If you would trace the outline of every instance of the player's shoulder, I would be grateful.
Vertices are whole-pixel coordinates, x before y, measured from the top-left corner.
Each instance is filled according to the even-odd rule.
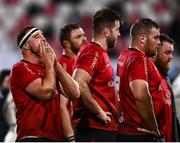
[[[142,59],[148,59],[148,57],[144,54],[136,50],[128,50],[131,52],[129,54],[131,58],[138,60],[142,60],[140,59],[144,60]]]
[[[75,60],[74,60],[69,57],[65,55],[62,55],[58,60],[58,61],[61,65],[65,64],[70,65],[74,64]]]
[[[65,55],[61,55],[58,59],[59,62],[69,61],[71,59],[69,57]]]
[[[14,74],[21,74],[23,70],[23,67],[25,67],[25,64],[27,64],[21,61],[20,61],[18,62],[12,66],[11,73]]]
[[[12,70],[15,70],[21,68],[23,66],[24,66],[25,63],[21,61],[20,61],[16,63],[12,66]]]
[[[147,58],[145,55],[136,50],[128,49],[123,51],[122,52],[119,57],[119,59],[122,58],[127,57],[129,59],[134,60],[138,60],[142,59]]]
[[[79,54],[84,55],[93,55],[97,53],[97,52],[100,53],[102,52],[102,48],[99,46],[91,42],[92,43],[88,43],[86,44],[82,47],[81,48]]]
[[[30,62],[26,61],[20,61],[18,62],[14,65],[13,64],[12,70],[14,73],[19,74],[23,74],[27,72],[27,71],[30,72],[35,73],[32,71],[37,70],[41,67],[44,67],[42,65],[34,64]]]

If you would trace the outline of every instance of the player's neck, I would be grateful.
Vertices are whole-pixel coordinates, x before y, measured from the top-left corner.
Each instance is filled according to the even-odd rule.
[[[107,43],[105,38],[97,37],[92,41],[95,43],[96,43],[102,47],[100,48],[103,48],[106,52],[107,50]]]
[[[34,54],[31,55],[27,54],[23,54],[23,56],[22,60],[30,62],[30,63],[39,64],[41,63],[40,58],[38,55],[34,55]]]
[[[76,59],[76,55],[73,51],[69,50],[64,50],[64,54],[71,59],[75,60]]]
[[[134,43],[133,42],[130,46],[130,48],[133,48],[144,54],[145,54],[144,48],[142,47],[140,47],[142,46]]]

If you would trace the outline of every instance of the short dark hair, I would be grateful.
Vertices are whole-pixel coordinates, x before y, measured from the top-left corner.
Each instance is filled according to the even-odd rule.
[[[62,28],[60,29],[59,36],[59,40],[62,46],[63,46],[63,41],[66,40],[70,40],[69,37],[70,39],[70,35],[72,31],[72,30],[80,28],[81,27],[77,24],[68,24],[66,25]]]
[[[141,33],[144,32],[145,34],[149,34],[148,33],[151,29],[151,28],[155,27],[155,28],[159,29],[159,25],[154,21],[148,18],[143,18],[139,20],[135,22],[136,23],[132,25],[130,31],[130,35],[132,39],[136,37]]]
[[[119,20],[120,23],[121,18],[119,13],[115,11],[108,8],[103,8],[99,10],[98,10],[93,17],[93,29],[94,35],[95,35],[101,32],[104,27],[112,27],[114,26],[114,22],[117,20]]]
[[[17,38],[17,43],[18,47],[23,48],[19,46],[20,43],[22,39],[28,31],[32,29],[32,28],[36,28],[33,26],[28,26],[26,27],[25,27],[18,33]]]
[[[160,40],[161,44],[165,41],[170,43],[174,45],[174,40],[171,38],[166,34],[165,33],[161,33],[160,36]]]

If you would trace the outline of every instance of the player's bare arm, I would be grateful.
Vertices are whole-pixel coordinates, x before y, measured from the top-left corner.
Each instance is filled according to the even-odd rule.
[[[74,74],[73,72],[73,77],[77,82],[79,85],[81,93],[81,99],[86,108],[92,112],[97,115],[97,117],[101,119],[103,122],[107,124],[107,123],[111,122],[111,118],[110,117],[111,114],[112,113],[108,112],[103,111],[103,110],[98,104],[94,98],[93,98],[89,88],[88,83],[90,82],[91,78],[91,77],[85,70],[81,69],[77,69],[79,68],[75,69]]]
[[[43,100],[47,100],[51,98],[54,94],[56,85],[55,77],[54,64],[54,57],[52,53],[48,50],[47,51],[48,47],[45,47],[44,42],[41,42],[40,45],[40,56],[41,60],[45,67],[45,74],[44,78],[39,78],[33,81],[27,86],[25,90],[30,94],[35,97]]]
[[[68,74],[58,62],[56,62],[55,67],[55,69],[56,75],[60,82],[63,88],[64,93],[69,96],[67,97],[71,99],[78,98],[80,95],[79,86],[75,80]]]
[[[155,132],[157,136],[160,136],[160,134],[157,123],[154,112],[154,108],[153,107],[151,96],[148,89],[148,85],[146,81],[142,80],[138,79],[140,80],[134,80],[130,82],[130,87],[133,94],[134,95],[136,104],[138,111],[137,111],[140,115],[146,124]]]

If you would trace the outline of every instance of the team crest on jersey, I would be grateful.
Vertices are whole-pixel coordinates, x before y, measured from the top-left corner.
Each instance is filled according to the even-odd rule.
[[[159,87],[159,91],[162,91],[162,85],[160,83]]]
[[[165,95],[165,105],[166,103],[169,107],[170,106],[172,105],[171,94],[171,93],[168,89]]]
[[[124,119],[123,112],[121,112],[121,116],[119,118],[119,123],[123,123]]]

